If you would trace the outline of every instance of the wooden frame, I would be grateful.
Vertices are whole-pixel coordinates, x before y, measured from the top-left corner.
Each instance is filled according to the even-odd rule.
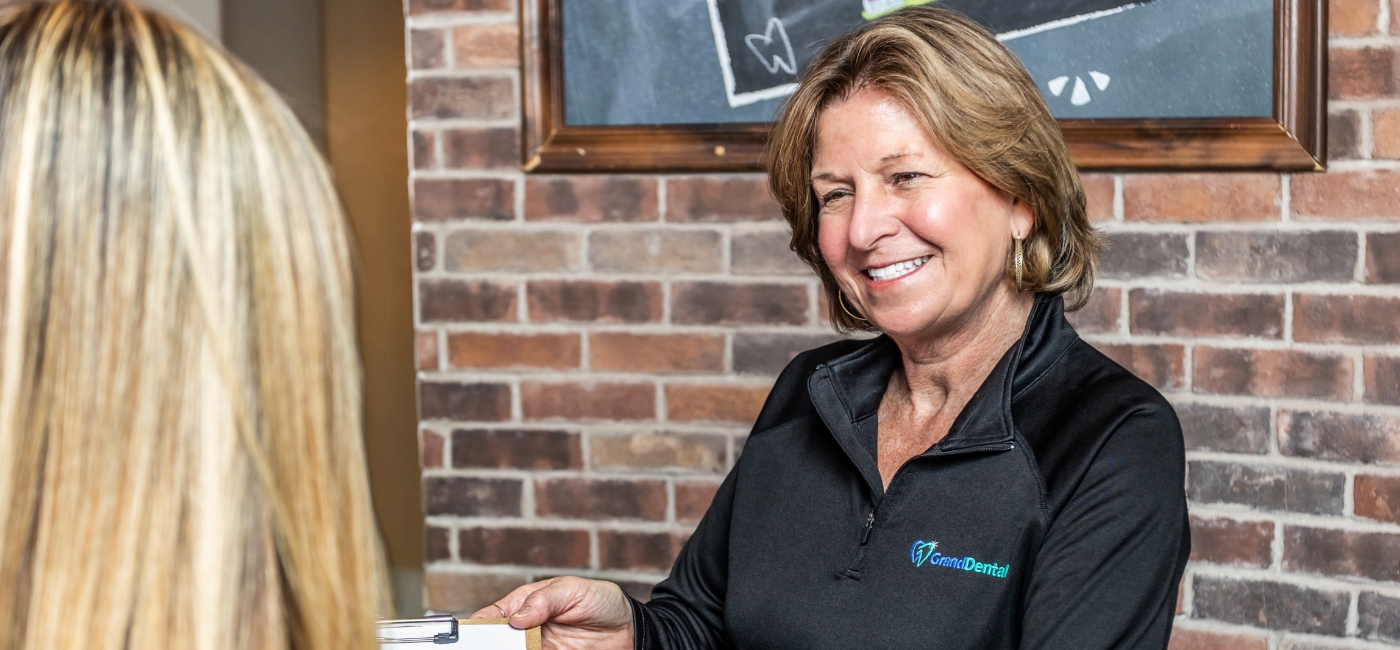
[[[1275,0],[1273,117],[1060,120],[1074,160],[1083,169],[1188,170],[1244,169],[1294,171],[1324,170],[1326,162],[1327,34],[1327,0]],[[761,170],[769,123],[615,126],[569,126],[564,123],[561,0],[521,0],[522,85],[524,118],[523,167],[526,172],[733,172]]]

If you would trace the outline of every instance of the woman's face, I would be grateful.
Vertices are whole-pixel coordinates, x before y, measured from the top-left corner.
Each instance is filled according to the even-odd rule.
[[[819,206],[819,245],[823,257],[852,306],[880,330],[895,337],[942,336],[967,324],[978,306],[990,304],[998,291],[1014,293],[1014,284],[1004,275],[1005,261],[1017,235],[1028,235],[1033,220],[1028,206],[992,186],[945,153],[900,102],[880,90],[862,89],[841,103],[826,108],[819,117],[811,183]]]

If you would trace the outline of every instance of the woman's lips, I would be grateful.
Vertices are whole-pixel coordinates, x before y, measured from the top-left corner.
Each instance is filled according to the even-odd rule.
[[[913,273],[923,266],[932,256],[926,255],[915,258],[893,263],[886,266],[865,269],[862,273],[869,279],[875,282],[891,281]]]

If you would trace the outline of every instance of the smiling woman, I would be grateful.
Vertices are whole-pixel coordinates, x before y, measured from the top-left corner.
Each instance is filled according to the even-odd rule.
[[[629,600],[615,585],[569,577],[526,585],[476,615],[510,615],[519,626],[545,624],[545,648],[1051,648],[1166,648],[1179,583],[1189,552],[1182,435],[1174,412],[1160,394],[1081,340],[1063,315],[1089,296],[1100,245],[1085,216],[1083,191],[1056,124],[1017,59],[984,30],[948,9],[904,8],[832,43],[811,65],[781,117],[770,143],[769,181],[793,230],[792,247],[823,279],[833,321],[844,329],[880,332],[878,338],[840,342],[800,354],[779,377],[734,467],[670,573],[646,605]]]

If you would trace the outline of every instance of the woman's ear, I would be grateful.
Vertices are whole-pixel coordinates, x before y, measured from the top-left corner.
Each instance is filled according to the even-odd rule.
[[[1010,225],[1012,230],[1011,234],[1014,239],[1024,239],[1029,236],[1034,225],[1034,213],[1029,203],[1013,197],[1011,206]]]

